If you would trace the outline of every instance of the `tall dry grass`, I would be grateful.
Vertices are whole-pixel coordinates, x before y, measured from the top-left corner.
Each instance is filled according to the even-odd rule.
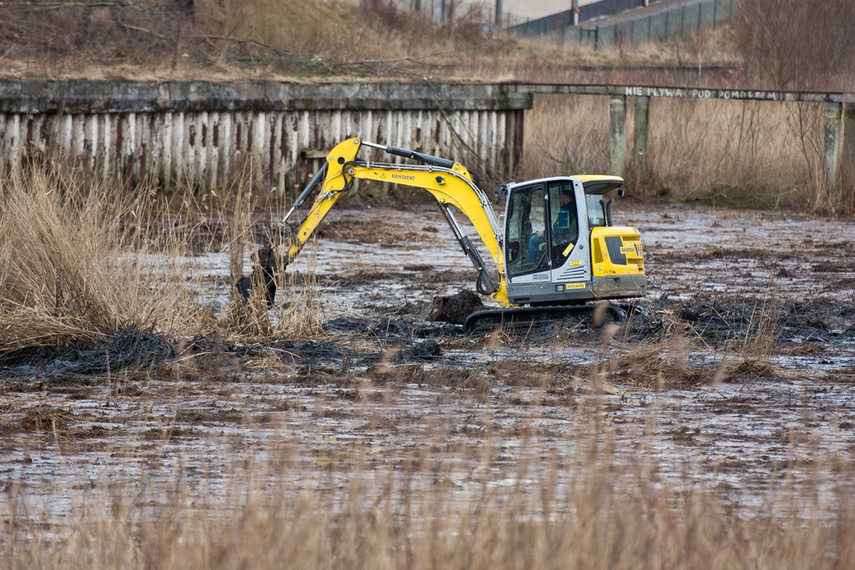
[[[524,145],[525,151],[522,167],[522,177],[530,179],[562,174],[607,173],[609,166],[609,110],[607,100],[601,97],[545,96],[538,95],[535,99],[534,108],[527,113]]]
[[[828,195],[822,165],[822,110],[819,104],[712,100],[686,100],[662,98],[653,100],[651,106],[651,137],[644,168],[633,151],[634,106],[629,101],[627,129],[631,165],[626,176],[628,187],[635,196],[680,201],[700,201],[740,206],[801,209],[822,213],[848,214],[854,208],[850,190],[834,196]],[[527,121],[522,178],[576,173],[608,173],[610,153],[608,99],[596,96],[538,96]]]
[[[270,218],[282,210],[265,199],[261,219],[249,179],[236,179],[231,192],[205,194],[204,199],[188,194],[189,199],[177,204],[173,196],[161,196],[157,189],[144,186],[129,188],[109,179],[88,179],[62,165],[31,165],[0,182],[0,197],[5,205],[0,215],[0,355],[29,350],[61,351],[91,346],[109,339],[124,330],[148,331],[168,338],[245,333],[246,320],[230,323],[228,315],[246,305],[233,288],[251,251],[263,243],[278,243],[275,231],[262,232],[258,229],[275,227]],[[291,298],[284,266],[280,272],[276,327],[271,326],[266,305],[255,307],[255,333],[303,336],[320,329],[320,300],[311,288]],[[229,254],[231,277],[218,284],[192,257],[198,253]],[[231,309],[210,300],[217,295],[230,301]]]
[[[219,568],[464,568],[468,569],[541,568],[848,568],[855,564],[855,549],[851,548],[855,518],[850,494],[851,468],[830,457],[815,462],[807,482],[773,476],[748,506],[692,477],[676,483],[662,476],[640,425],[635,450],[615,449],[614,430],[629,428],[610,423],[608,409],[593,398],[573,409],[576,430],[554,443],[554,454],[541,455],[542,446],[527,447],[538,436],[536,427],[523,428],[522,445],[509,461],[490,430],[461,448],[444,446],[441,428],[398,457],[372,458],[368,447],[355,442],[353,454],[316,460],[285,433],[267,439],[263,449],[242,445],[239,452],[208,473],[190,468],[169,452],[176,466],[173,477],[158,477],[157,467],[129,468],[131,457],[116,449],[101,465],[79,465],[80,479],[56,482],[55,494],[68,504],[65,518],[34,509],[27,485],[9,484],[0,508],[4,568]],[[376,402],[364,411],[366,420],[382,415],[383,404]],[[492,418],[469,417],[466,422],[492,424]]]
[[[175,261],[184,252],[181,241],[169,233],[149,235],[126,231],[127,225],[151,215],[144,195],[133,198],[108,181],[89,181],[60,170],[35,167],[0,181],[4,209],[0,215],[0,349],[4,352],[33,348],[57,350],[90,345],[124,329],[155,330],[171,335],[204,328],[209,318],[203,308],[192,302],[192,279],[188,280],[185,267]]]

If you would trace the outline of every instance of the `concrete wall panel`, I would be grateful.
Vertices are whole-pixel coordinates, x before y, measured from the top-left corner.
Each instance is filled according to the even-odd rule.
[[[129,178],[170,189],[183,183],[198,188],[225,186],[243,167],[269,188],[299,183],[306,173],[319,166],[318,156],[349,136],[359,136],[376,143],[394,145],[454,159],[480,170],[483,166],[509,171],[521,152],[522,137],[516,133],[525,109],[531,108],[533,98],[496,85],[448,85],[322,84],[313,86],[275,83],[217,84],[198,82],[28,81],[0,80],[0,169],[4,172],[20,168],[23,160],[38,153],[70,160],[80,171],[99,176]],[[393,160],[377,151],[364,153],[372,160]]]

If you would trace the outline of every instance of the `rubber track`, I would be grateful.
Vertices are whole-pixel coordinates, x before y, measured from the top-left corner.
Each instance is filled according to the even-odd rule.
[[[586,304],[582,305],[521,307],[503,309],[492,309],[473,313],[467,317],[464,323],[464,334],[483,334],[492,332],[500,327],[505,330],[520,330],[528,328],[533,325],[538,325],[561,321],[573,316],[580,316],[589,319],[599,305],[595,304]],[[609,322],[625,323],[628,311],[620,306],[609,303],[606,307],[609,317]]]

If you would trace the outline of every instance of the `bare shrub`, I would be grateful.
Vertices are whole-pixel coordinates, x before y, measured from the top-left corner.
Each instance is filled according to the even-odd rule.
[[[707,200],[736,201],[750,205],[779,206],[805,205],[810,203],[814,188],[801,165],[815,155],[801,144],[815,139],[818,131],[802,130],[794,133],[788,120],[795,104],[759,102],[658,100],[651,111],[651,121],[656,123],[651,142],[653,166],[651,185],[660,189],[658,193],[685,200],[702,199]]]
[[[409,75],[422,79],[430,69],[440,69],[456,59],[462,50],[471,49],[493,53],[502,46],[492,42],[480,31],[465,25],[466,19],[459,22],[453,17],[442,25],[405,10],[398,10],[393,4],[368,2],[360,7],[342,3],[326,2],[307,3],[294,0],[260,0],[250,3],[233,0],[203,0],[197,3],[197,22],[209,35],[209,40],[222,49],[221,58],[231,61],[237,53],[290,73]]]
[[[194,49],[185,38],[192,23],[192,14],[184,3],[171,0],[145,0],[133,2],[29,2],[21,0],[3,2],[3,23],[0,27],[0,51],[5,57],[37,66],[46,63],[53,73],[64,74],[64,67],[70,63],[94,66],[149,63],[158,60],[174,63],[184,56],[184,49]]]
[[[804,0],[796,2],[785,0],[741,0],[738,4],[740,9],[733,25],[736,45],[751,75],[768,87],[780,89],[815,89],[819,90],[842,89],[850,87],[855,73],[855,47],[851,40],[855,24],[855,4],[848,0]]]
[[[356,39],[343,31],[347,23],[333,6],[324,2],[307,3],[284,0],[259,0],[252,2],[243,2],[239,0],[202,0],[197,3],[197,18],[201,25],[213,35],[224,38],[240,38],[252,41],[286,53],[301,53],[307,57],[338,51],[347,43]],[[244,51],[240,45],[221,43],[224,55],[230,51],[237,53]]]

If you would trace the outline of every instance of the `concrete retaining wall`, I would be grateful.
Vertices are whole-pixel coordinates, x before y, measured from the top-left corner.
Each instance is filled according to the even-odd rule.
[[[40,156],[70,160],[84,173],[144,180],[167,188],[181,183],[202,187],[219,187],[244,168],[258,179],[277,187],[300,183],[306,172],[315,170],[321,157],[337,142],[353,136],[459,160],[472,169],[512,171],[521,161],[525,110],[532,107],[533,95],[500,85],[348,83],[322,84],[297,84],[270,82],[215,83],[197,82],[31,81],[0,80],[0,172],[18,169],[25,161]]]

